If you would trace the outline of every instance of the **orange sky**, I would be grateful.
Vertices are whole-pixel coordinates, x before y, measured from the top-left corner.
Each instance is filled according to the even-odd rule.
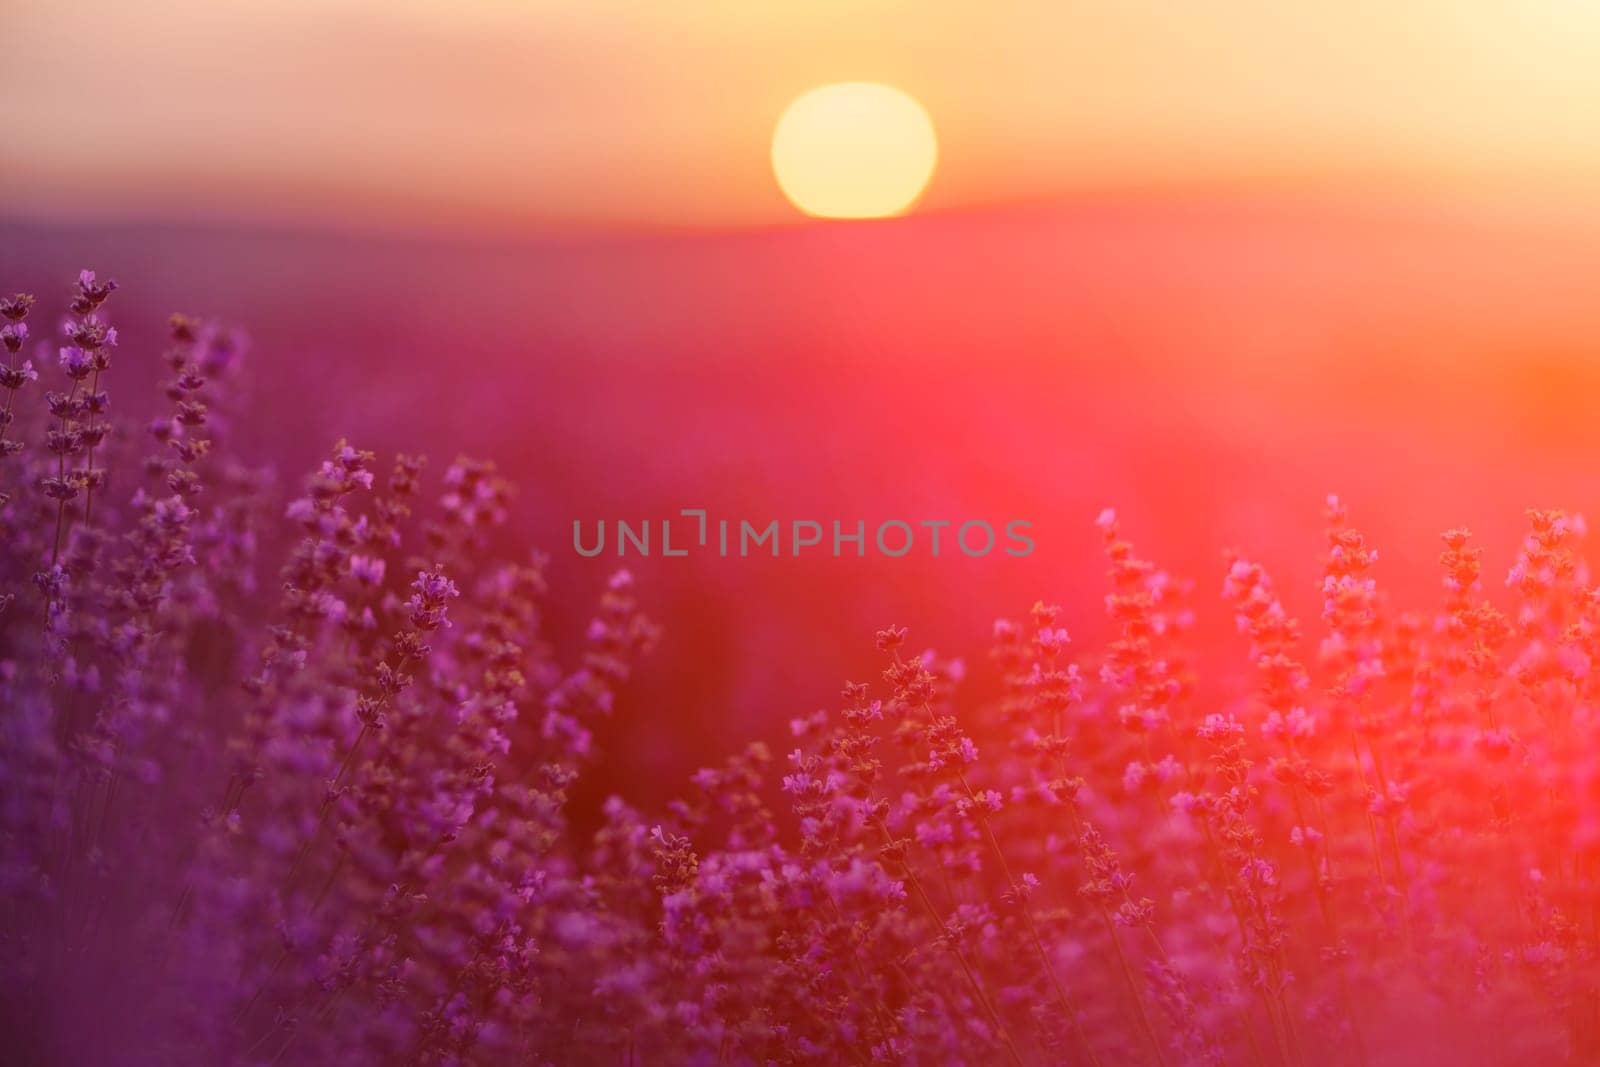
[[[1600,174],[1600,8],[1583,0],[1355,0],[1325,5],[1274,0],[914,3],[826,0],[585,0],[139,0],[12,0],[0,22],[5,58],[0,64],[0,215],[63,217],[226,218],[407,226],[752,225],[795,218],[770,178],[767,147],[774,120],[793,96],[820,83],[861,78],[892,83],[922,100],[938,125],[941,163],[923,210],[1121,188],[1217,183],[1322,188],[1442,187],[1497,190],[1579,204]]]

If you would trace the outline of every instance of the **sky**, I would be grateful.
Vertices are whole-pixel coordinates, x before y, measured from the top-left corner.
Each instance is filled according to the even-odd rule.
[[[0,63],[0,215],[62,219],[222,219],[405,228],[750,227],[797,220],[770,175],[768,148],[776,117],[802,91],[842,79],[885,81],[920,99],[938,127],[941,164],[920,209],[937,210],[1126,190],[1230,186],[1302,189],[1465,190],[1582,205],[1600,169],[1600,7],[1577,0],[1355,0],[1335,5],[1262,0],[950,3],[946,0],[673,0],[669,3],[525,0],[0,0],[4,61]]]

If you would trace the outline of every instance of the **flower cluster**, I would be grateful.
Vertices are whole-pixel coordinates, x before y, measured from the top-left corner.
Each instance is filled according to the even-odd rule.
[[[530,1063],[1325,1064],[1600,1061],[1600,596],[1583,561],[1580,517],[1539,510],[1497,597],[1467,530],[1443,534],[1441,595],[1431,608],[1397,612],[1385,595],[1377,552],[1331,499],[1319,618],[1302,630],[1264,567],[1236,553],[1224,560],[1211,616],[1189,586],[1140,556],[1110,511],[1098,521],[1110,569],[1099,650],[1073,641],[1102,612],[1038,602],[1023,620],[995,623],[989,660],[976,666],[917,647],[904,626],[876,633],[874,676],[845,684],[836,707],[806,712],[685,781],[678,799],[648,812],[617,795],[584,812],[576,785],[600,767],[603,720],[650,713],[629,677],[659,637],[626,571],[606,582],[588,626],[570,642],[545,633],[545,558],[499,561],[489,552],[512,492],[492,464],[459,458],[431,485],[423,460],[337,444],[286,501],[270,476],[231,457],[225,419],[243,341],[215,323],[176,315],[160,361],[163,412],[141,436],[115,433],[103,385],[117,337],[103,309],[115,286],[85,271],[69,294],[54,359],[28,332],[31,296],[0,299],[0,485],[0,937],[1,1038],[17,1063],[466,1064]]]

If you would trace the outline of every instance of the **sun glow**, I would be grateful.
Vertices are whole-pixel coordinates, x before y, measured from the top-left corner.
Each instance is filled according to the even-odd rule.
[[[928,113],[916,100],[898,89],[869,81],[826,85],[803,94],[786,109],[775,127],[771,151],[774,173],[784,194],[803,213],[822,218],[873,218],[904,214],[924,191],[936,165],[937,151],[935,131]]]

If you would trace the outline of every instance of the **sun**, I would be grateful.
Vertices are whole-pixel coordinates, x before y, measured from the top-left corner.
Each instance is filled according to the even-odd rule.
[[[784,111],[775,128],[770,153],[778,185],[790,201],[803,213],[820,218],[875,218],[905,214],[929,183],[937,160],[937,142],[933,124],[926,110],[911,96],[893,87],[873,82],[845,82],[818,87],[800,96]]]

